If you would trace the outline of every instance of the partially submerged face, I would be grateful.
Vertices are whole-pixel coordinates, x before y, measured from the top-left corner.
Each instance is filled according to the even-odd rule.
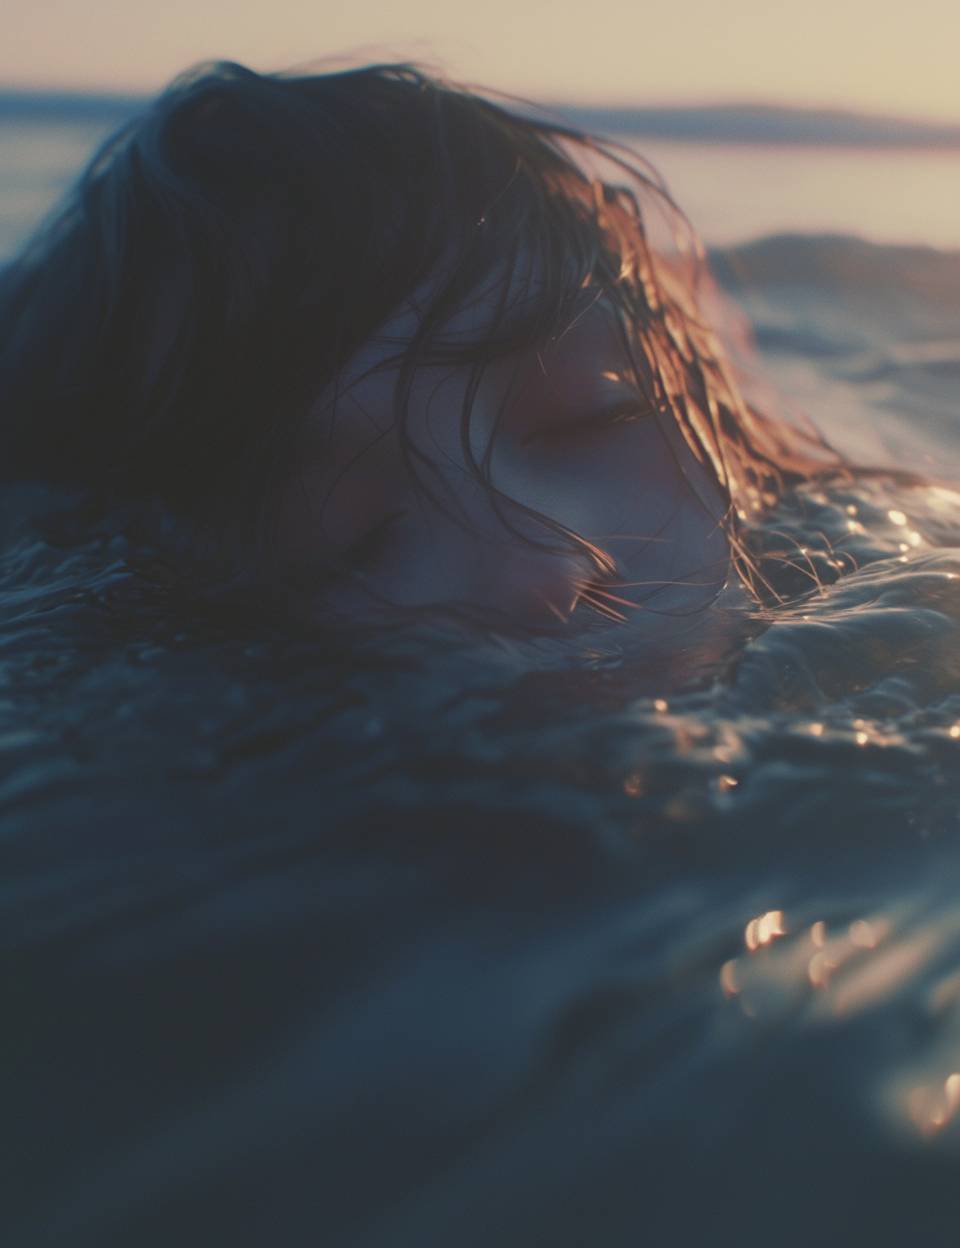
[[[704,617],[735,566],[750,581],[735,522],[774,490],[787,447],[742,401],[701,311],[702,274],[655,241],[658,218],[678,251],[694,258],[669,195],[621,152],[563,127],[522,117],[400,65],[301,78],[268,78],[229,64],[181,81],[99,152],[62,212],[9,270],[0,289],[0,390],[5,416],[1,462],[7,477],[64,484],[192,565],[198,579],[245,586],[313,621],[389,623],[402,614],[465,613],[540,631],[628,618],[633,627],[674,637],[678,619]]]
[[[728,503],[712,472],[692,450],[671,410],[656,410],[640,388],[628,340],[606,296],[587,289],[562,330],[540,347],[527,347],[499,356],[477,373],[463,362],[419,364],[399,409],[400,358],[421,321],[411,301],[366,344],[315,406],[307,438],[283,493],[277,537],[280,559],[318,587],[307,603],[310,615],[376,620],[399,608],[468,610],[536,629],[624,618],[661,636],[676,628],[677,618],[700,614],[714,602],[730,575],[731,557],[724,521]],[[492,311],[493,294],[478,298],[444,326],[444,338],[452,343],[473,336]]]

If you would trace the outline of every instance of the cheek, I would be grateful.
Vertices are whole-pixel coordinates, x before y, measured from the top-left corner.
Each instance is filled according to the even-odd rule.
[[[671,590],[657,589],[656,604],[666,610],[681,610],[701,604],[726,581],[729,571],[730,549],[722,523],[725,508],[723,496],[712,475],[700,466],[674,425],[675,437],[652,421],[613,427],[589,438],[534,445],[537,453],[509,454],[498,479],[499,487],[524,504],[556,520],[603,548],[616,562],[623,582],[636,582],[636,590],[625,592],[639,603],[654,587],[671,584]]]
[[[393,512],[403,510],[409,503],[407,485],[402,475],[397,471],[392,450],[384,445],[375,445],[356,455],[352,462],[346,457],[332,464],[306,462],[293,472],[283,488],[276,530],[277,552],[284,561],[295,566],[321,568],[329,565],[363,538],[377,522]]]
[[[477,528],[466,528],[426,508],[398,523],[384,554],[365,578],[365,586],[386,602],[409,607],[465,604],[507,613],[514,621],[535,624],[566,618],[576,602],[578,581],[589,575],[588,561],[571,554],[550,554],[506,534],[501,524],[494,534],[492,523],[487,523],[488,533],[481,532],[487,519],[478,505],[477,514],[470,517]]]
[[[496,461],[497,486],[516,500],[557,520],[593,540],[615,534],[651,536],[686,512],[703,515],[710,529],[723,513],[719,492],[682,442],[676,446],[652,420],[610,427],[584,436],[539,441],[526,448],[515,449]]]

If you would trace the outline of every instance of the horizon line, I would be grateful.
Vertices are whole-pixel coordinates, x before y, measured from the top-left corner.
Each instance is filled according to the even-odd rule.
[[[728,97],[705,100],[617,103],[559,100],[527,101],[498,92],[490,92],[535,115],[565,117],[586,128],[596,128],[615,133],[680,142],[783,143],[841,146],[960,148],[960,121],[929,120],[853,107]],[[91,120],[125,116],[148,103],[157,94],[152,92],[59,87],[31,87],[0,82],[0,120],[36,118]]]

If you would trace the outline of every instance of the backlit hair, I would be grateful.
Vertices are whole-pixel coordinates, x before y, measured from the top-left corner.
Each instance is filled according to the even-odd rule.
[[[418,367],[441,360],[473,369],[461,420],[468,463],[480,477],[490,465],[470,458],[471,397],[488,364],[563,334],[586,291],[603,295],[616,312],[637,385],[653,409],[672,414],[697,458],[711,468],[729,504],[726,522],[738,568],[748,584],[755,572],[739,541],[740,519],[811,468],[817,448],[747,407],[699,306],[698,283],[707,282],[690,229],[656,178],[623,151],[556,122],[532,118],[400,64],[309,76],[265,76],[226,62],[185,75],[102,146],[68,198],[0,278],[0,476],[65,485],[107,505],[145,503],[175,517],[179,530],[233,554],[265,540],[273,503],[300,450],[312,405],[333,387],[355,353],[415,291],[430,288],[414,337],[397,348],[396,420],[409,471],[429,491],[430,465],[404,434],[407,396]],[[494,308],[481,334],[469,342],[443,334],[450,317],[482,291]],[[649,238],[651,211],[687,241],[670,259]],[[603,552],[542,516],[554,538],[587,546],[602,564]]]

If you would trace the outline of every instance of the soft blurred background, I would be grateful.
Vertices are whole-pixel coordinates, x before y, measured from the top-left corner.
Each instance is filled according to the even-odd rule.
[[[690,0],[677,6],[610,0],[600,10],[576,0],[490,0],[482,5],[430,0],[349,4],[277,0],[268,5],[227,0],[174,0],[162,6],[142,0],[6,0],[0,32],[0,253],[13,248],[98,137],[131,108],[133,97],[155,92],[183,68],[208,58],[232,58],[262,70],[282,69],[323,60],[416,59],[455,77],[571,111],[577,119],[637,141],[665,177],[709,243],[726,243],[780,231],[851,232],[875,241],[960,246],[960,104],[955,54],[960,12],[949,0],[918,0],[909,6],[877,5],[870,0],[813,0],[804,6],[771,5],[764,0]]]

